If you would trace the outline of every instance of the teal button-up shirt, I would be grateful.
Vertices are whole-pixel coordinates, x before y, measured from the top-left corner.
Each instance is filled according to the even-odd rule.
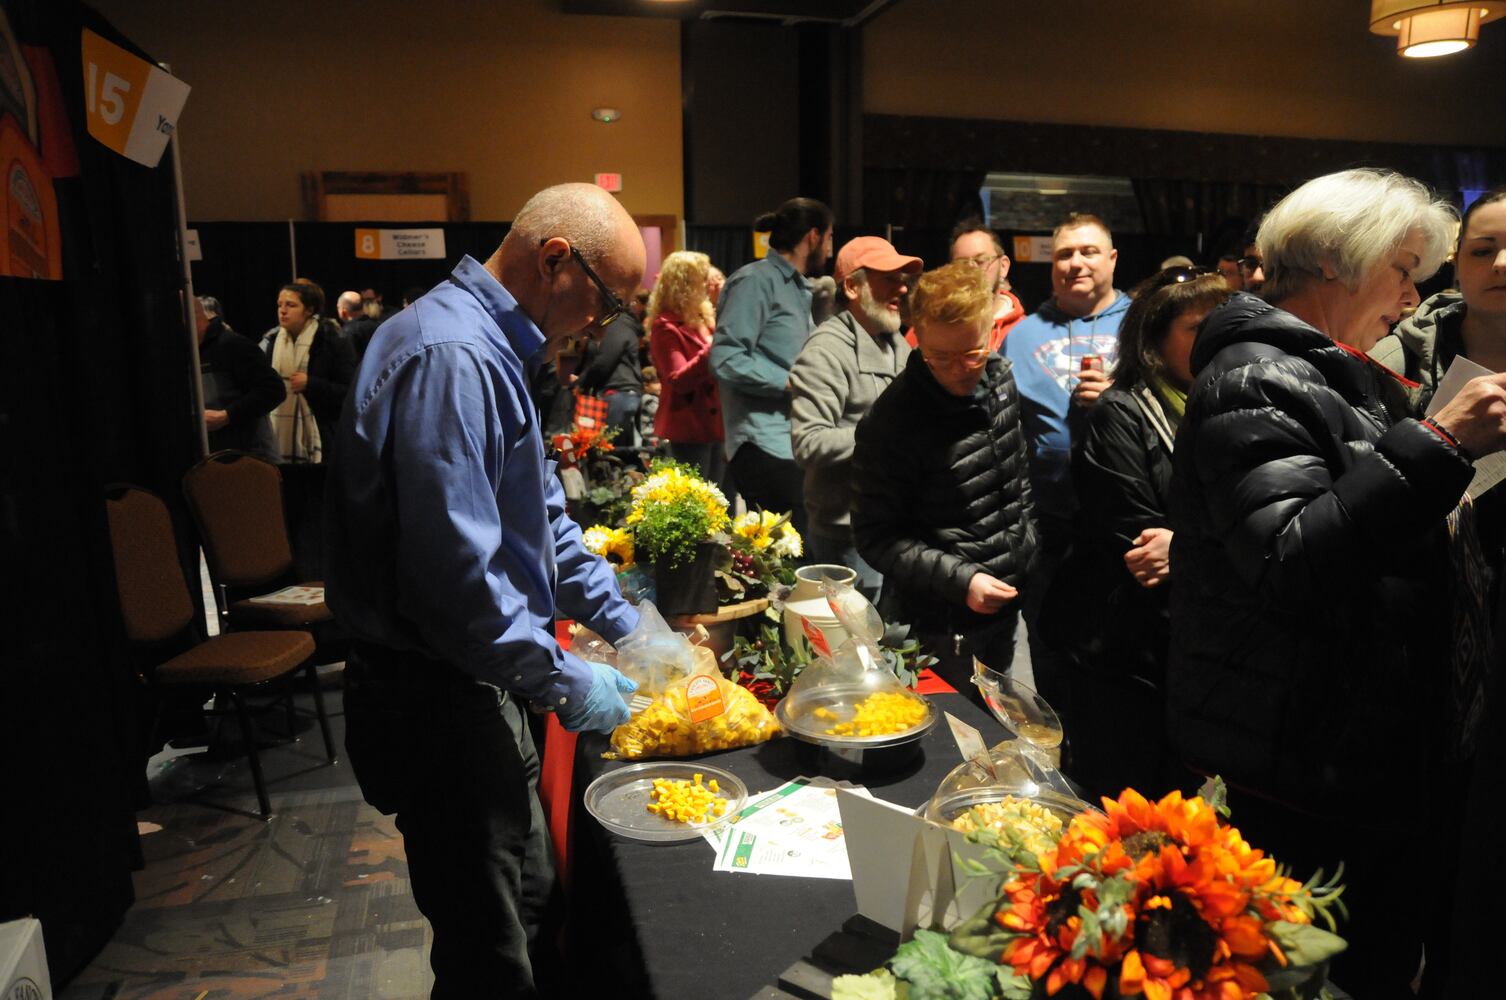
[[[811,305],[812,294],[808,282],[778,252],[770,251],[766,257],[738,269],[729,279],[721,295],[718,323],[710,354],[711,367],[720,384],[727,457],[734,456],[741,445],[749,442],[771,456],[793,461],[790,418],[791,396],[788,386],[790,372],[812,330]]]

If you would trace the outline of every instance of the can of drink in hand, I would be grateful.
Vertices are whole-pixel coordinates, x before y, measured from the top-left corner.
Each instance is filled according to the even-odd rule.
[[[1091,370],[1101,372],[1104,370],[1103,360],[1102,356],[1095,354],[1089,354],[1081,357],[1080,371],[1086,371]]]

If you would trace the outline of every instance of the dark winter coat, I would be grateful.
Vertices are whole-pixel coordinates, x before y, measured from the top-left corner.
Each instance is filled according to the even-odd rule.
[[[334,440],[336,427],[345,397],[355,377],[356,359],[351,344],[333,321],[321,318],[318,330],[309,349],[307,365],[308,382],[304,392],[326,447]],[[262,338],[262,349],[269,360],[274,356],[275,338],[281,331],[281,327],[275,327]]]
[[[641,370],[639,366],[639,343],[642,336],[642,327],[631,315],[623,313],[604,329],[599,340],[588,345],[584,367],[580,373],[577,388],[586,393],[601,394],[607,391],[641,393],[643,389]]]
[[[350,344],[358,367],[379,324],[378,320],[365,315],[358,315],[342,325],[342,332]]]
[[[286,388],[265,354],[250,340],[234,332],[219,319],[213,318],[199,347],[205,409],[226,411],[228,423],[222,428],[208,432],[210,451],[231,449],[249,452],[269,461],[273,456],[271,429],[267,415],[285,399]]]
[[[907,622],[921,631],[966,634],[994,620],[969,610],[965,602],[970,578],[982,571],[1021,589],[1035,546],[1026,451],[1018,392],[1007,360],[991,355],[978,391],[968,398],[952,396],[937,383],[918,351],[910,354],[903,370],[883,392],[857,427],[852,465],[853,485],[852,525],[857,548],[864,559],[884,576],[883,607],[886,618]]]
[[[1444,597],[1448,591],[1445,519],[1471,479],[1471,465],[1436,432],[1381,405],[1383,371],[1295,317],[1251,295],[1237,294],[1206,319],[1191,357],[1196,380],[1177,439],[1172,486],[1172,646],[1167,681],[1171,739],[1189,763],[1308,810],[1336,814],[1361,807],[1372,810],[1386,793],[1420,787],[1426,776],[1430,739],[1440,731],[1440,698],[1450,670]]]
[[[1078,499],[1072,552],[1053,580],[1046,616],[1053,622],[1053,640],[1077,652],[1086,666],[1144,678],[1159,687],[1163,682],[1169,635],[1168,597],[1176,576],[1151,589],[1139,585],[1123,561],[1140,533],[1149,528],[1170,528],[1169,499],[1173,448],[1156,424],[1173,434],[1158,398],[1142,382],[1131,386],[1112,385],[1086,414],[1072,454],[1073,487]],[[1156,422],[1145,411],[1154,406]]]

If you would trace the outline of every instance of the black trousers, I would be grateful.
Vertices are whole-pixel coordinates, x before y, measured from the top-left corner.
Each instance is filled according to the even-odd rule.
[[[807,532],[806,515],[803,498],[804,473],[793,460],[778,458],[749,443],[743,443],[730,460],[730,470],[737,489],[750,509],[759,508],[774,513],[790,512],[792,523],[803,539]]]
[[[1293,877],[1303,881],[1320,868],[1330,877],[1341,859],[1345,865],[1343,898],[1351,919],[1339,922],[1339,932],[1350,946],[1331,962],[1330,980],[1358,1000],[1415,1000],[1410,986],[1427,948],[1427,969],[1420,997],[1446,997],[1450,1000],[1499,995],[1497,982],[1485,992],[1441,992],[1441,983],[1447,979],[1448,898],[1458,860],[1457,773],[1440,769],[1437,789],[1408,789],[1405,813],[1426,817],[1427,839],[1438,848],[1427,853],[1426,868],[1398,889],[1398,846],[1415,835],[1415,829],[1396,822],[1396,811],[1377,804],[1373,818],[1359,814],[1316,818],[1234,787],[1229,790],[1230,821],[1250,844],[1291,868]],[[1365,824],[1372,818],[1389,824],[1388,829]]]
[[[345,700],[348,756],[365,798],[382,813],[393,814],[403,836],[414,900],[434,929],[431,963],[435,976],[432,998],[537,997],[533,957],[554,880],[548,832],[536,792],[540,762],[519,705],[497,687],[473,679],[451,666],[411,654],[358,645],[347,660]]]
[[[1072,715],[1069,680],[1071,653],[1047,641],[1042,635],[1041,616],[1046,595],[1071,546],[1073,531],[1071,520],[1037,511],[1038,547],[1024,587],[1024,605],[1022,609],[1026,624],[1028,645],[1036,688],[1066,724]]]

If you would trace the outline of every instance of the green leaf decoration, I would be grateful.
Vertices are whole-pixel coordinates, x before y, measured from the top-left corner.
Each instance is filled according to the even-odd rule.
[[[998,963],[1008,942],[1021,935],[1001,927],[992,920],[996,904],[989,903],[975,915],[961,922],[951,933],[949,940],[950,947],[960,953],[993,963]]]
[[[995,973],[1002,1000],[1031,1000],[1034,994],[1034,985],[1029,978],[1019,973],[1009,966],[999,966]]]
[[[993,1000],[998,983],[997,964],[959,952],[950,947],[947,936],[933,931],[919,930],[911,941],[901,945],[890,965],[895,974],[909,983],[911,1000]]]
[[[1310,998],[1319,996],[1326,979],[1327,963],[1317,966],[1279,965],[1273,958],[1261,964],[1261,971],[1267,980],[1268,996],[1275,998]]]
[[[1345,940],[1336,934],[1310,924],[1297,924],[1284,921],[1277,921],[1267,925],[1267,933],[1285,953],[1292,966],[1317,966],[1348,948]]]
[[[1227,820],[1230,816],[1231,812],[1227,804],[1227,787],[1221,776],[1215,775],[1208,778],[1199,789],[1198,794],[1219,815]]]

